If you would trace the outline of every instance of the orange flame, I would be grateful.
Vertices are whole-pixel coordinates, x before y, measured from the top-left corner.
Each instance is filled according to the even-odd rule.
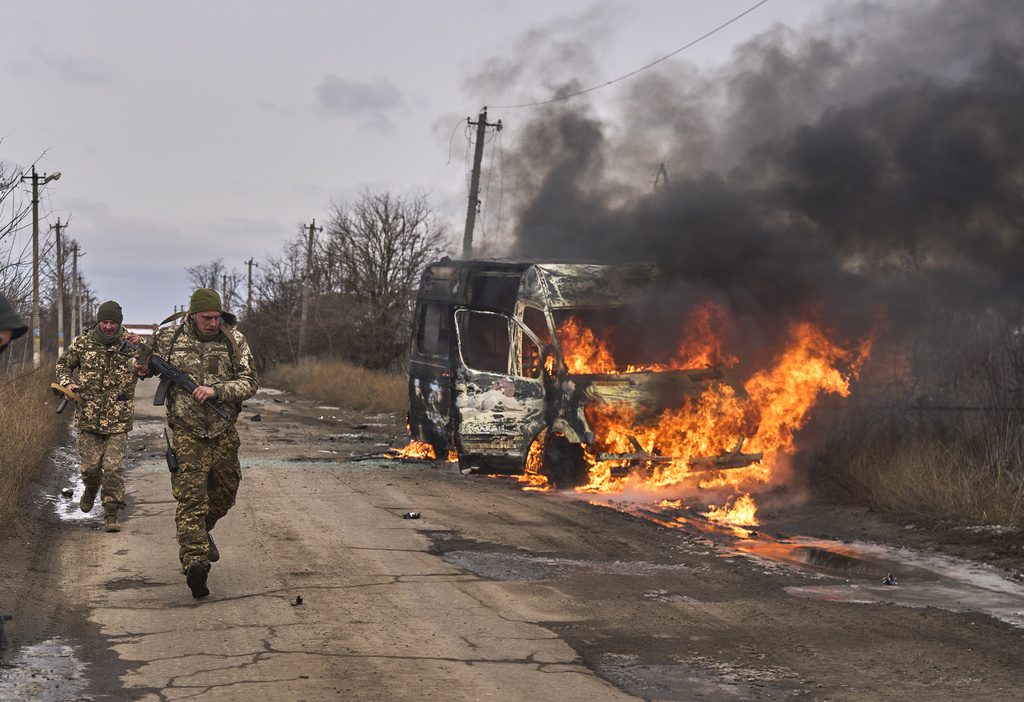
[[[390,459],[429,460],[435,460],[436,456],[433,447],[428,443],[413,439],[404,447],[400,449],[392,448],[385,453],[385,457]]]
[[[546,476],[541,474],[543,445],[546,438],[546,429],[534,441],[530,446],[525,464],[524,472],[517,477],[518,482],[525,484],[524,490],[543,491],[550,491],[553,487]]]
[[[587,492],[618,491],[627,487],[645,489],[665,487],[696,476],[702,477],[701,487],[733,486],[769,481],[778,459],[793,452],[795,434],[805,425],[815,404],[825,393],[848,397],[851,384],[871,351],[871,339],[865,340],[854,352],[842,348],[829,339],[825,332],[808,321],[792,325],[785,350],[766,368],[752,374],[743,386],[749,398],[742,398],[729,384],[714,385],[680,408],[663,411],[652,420],[641,422],[631,407],[619,405],[598,405],[585,408],[586,417],[596,436],[594,450],[603,453],[635,453],[629,437],[633,437],[646,453],[674,458],[631,469],[628,461],[596,461],[593,454],[585,454],[590,465],[589,482],[578,490]],[[726,310],[709,303],[694,310],[687,321],[687,336],[669,364],[629,368],[625,371],[694,369],[714,365],[730,367],[737,364],[736,357],[723,351],[722,336],[728,328]],[[607,330],[601,338],[571,318],[557,330],[569,373],[620,373],[607,340]],[[710,473],[690,467],[692,459],[718,456],[732,451],[742,435],[744,453],[763,453],[761,464]],[[749,505],[753,520],[754,501],[748,493],[727,508],[730,514]]]
[[[708,512],[701,513],[710,521],[731,526],[758,526],[759,522],[756,518],[756,505],[751,495],[747,493],[735,499],[730,497],[722,507],[717,507],[713,505],[708,505]]]

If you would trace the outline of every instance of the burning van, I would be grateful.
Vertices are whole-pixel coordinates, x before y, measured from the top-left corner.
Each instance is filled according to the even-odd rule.
[[[593,469],[608,471],[659,470],[659,466],[682,463],[693,473],[744,467],[761,460],[761,453],[743,453],[744,441],[757,430],[757,414],[746,410],[747,394],[723,366],[708,361],[695,368],[648,361],[642,357],[602,356],[600,348],[586,343],[597,335],[619,335],[624,343],[644,333],[637,323],[637,307],[658,283],[657,269],[648,263],[611,265],[496,261],[454,261],[446,258],[427,266],[422,276],[413,325],[409,385],[409,427],[413,438],[431,445],[437,458],[457,456],[461,466],[493,470],[536,471],[560,488],[587,484]],[[686,420],[679,421],[676,441],[656,440],[648,429],[673,413],[683,417],[704,412],[739,418],[717,428],[714,441],[688,434]]]

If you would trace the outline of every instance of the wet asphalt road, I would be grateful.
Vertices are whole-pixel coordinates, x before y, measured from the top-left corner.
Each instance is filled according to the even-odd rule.
[[[520,491],[510,480],[463,476],[435,465],[346,460],[402,433],[400,417],[362,417],[262,393],[242,418],[244,476],[237,505],[215,531],[223,557],[210,574],[210,597],[193,601],[177,568],[172,499],[159,441],[159,412],[142,401],[129,484],[130,509],[120,535],[98,531],[99,517],[53,521],[24,554],[26,574],[6,581],[20,593],[10,650],[0,669],[0,699],[185,699],[359,700],[872,699],[1019,699],[1024,685],[1024,631],[984,615],[939,609],[810,599],[790,593],[795,588],[843,584],[812,570],[767,566],[691,531],[577,499]],[[72,506],[57,501],[57,511],[72,515]]]

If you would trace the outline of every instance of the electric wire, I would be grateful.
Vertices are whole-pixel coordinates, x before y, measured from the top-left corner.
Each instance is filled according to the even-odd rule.
[[[488,107],[494,109],[514,109],[541,106],[567,100],[584,95],[625,80],[667,60],[684,51],[698,44],[746,16],[768,2],[770,0],[762,0],[727,21],[675,50],[655,60],[636,69],[611,80],[581,90],[547,99],[524,103],[504,105],[489,105]]]

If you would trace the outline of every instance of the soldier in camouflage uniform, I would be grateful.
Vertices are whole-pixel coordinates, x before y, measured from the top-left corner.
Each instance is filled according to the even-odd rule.
[[[77,406],[75,423],[78,430],[77,445],[80,457],[80,467],[84,490],[79,503],[83,513],[92,511],[97,492],[101,489],[106,532],[119,532],[118,511],[125,507],[124,460],[127,447],[127,436],[133,425],[134,395],[137,378],[132,358],[118,351],[123,339],[136,343],[141,339],[136,335],[127,335],[121,325],[123,318],[121,307],[113,300],[100,305],[96,325],[86,333],[76,338],[56,363],[57,382],[81,396],[83,403]],[[77,383],[72,379],[76,368],[78,372]]]
[[[191,298],[187,317],[179,324],[161,329],[155,337],[153,352],[193,379],[198,386],[191,394],[176,386],[169,391],[167,402],[168,424],[172,431],[172,441],[180,467],[171,477],[173,495],[177,501],[176,528],[181,566],[193,596],[199,598],[208,595],[207,581],[211,563],[219,559],[219,553],[209,533],[234,504],[241,476],[238,452],[240,443],[235,424],[242,402],[255,394],[259,381],[246,338],[234,326],[234,315],[223,312],[219,295],[213,289],[195,290]],[[224,407],[230,419],[222,419],[204,403],[213,399]],[[140,373],[150,372],[147,366],[141,366]]]

